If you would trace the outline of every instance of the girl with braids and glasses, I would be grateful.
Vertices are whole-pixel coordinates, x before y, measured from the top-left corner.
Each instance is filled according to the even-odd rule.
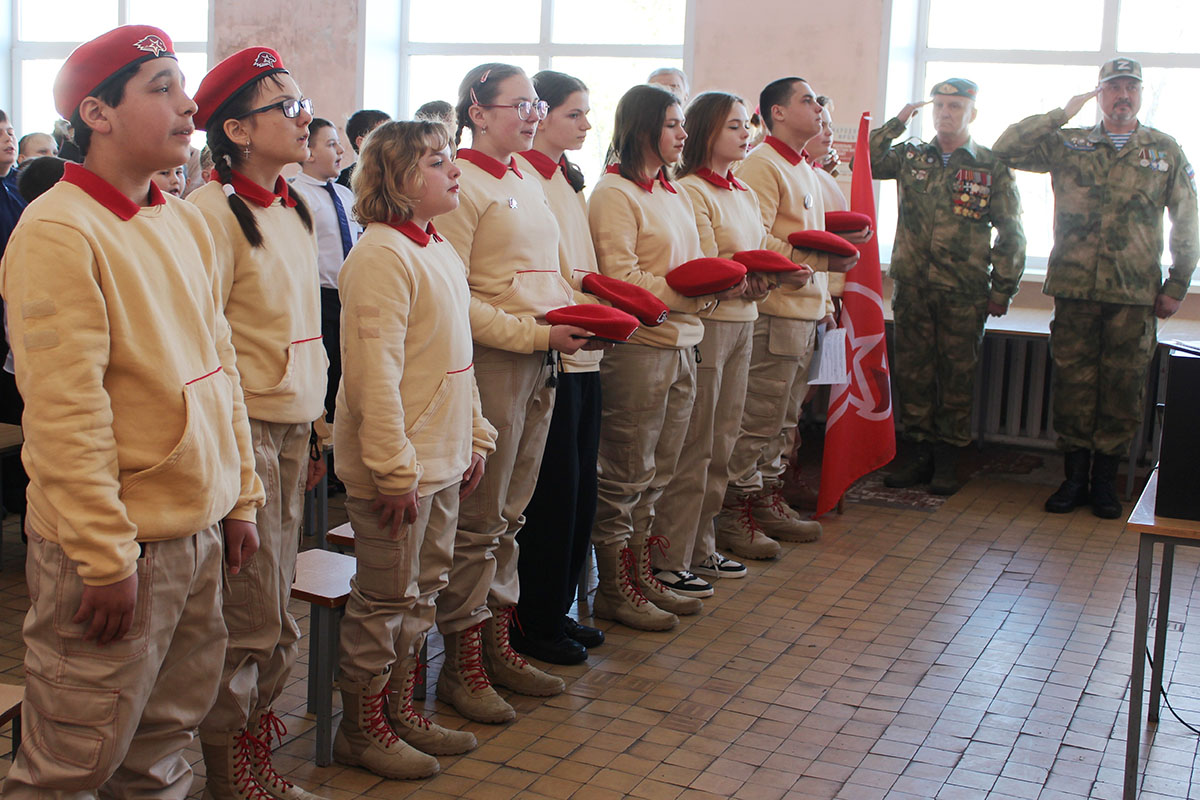
[[[696,614],[703,608],[699,596],[712,595],[712,588],[685,568],[670,576],[673,589],[657,578],[651,568],[651,547],[662,545],[655,508],[677,467],[695,397],[697,360],[704,327],[697,315],[715,303],[740,298],[746,287],[745,281],[721,293],[690,297],[673,290],[666,280],[668,271],[703,255],[690,200],[682,188],[670,180],[670,168],[679,160],[687,135],[679,99],[661,87],[645,85],[632,87],[618,102],[610,153],[614,161],[593,191],[589,204],[589,223],[601,274],[639,285],[654,294],[671,310],[666,321],[657,327],[640,327],[627,342],[606,355],[599,368],[603,387],[599,461],[598,511],[593,534],[599,578],[594,615],[642,630],[668,630],[678,623],[677,614]]]
[[[518,535],[521,596],[517,607],[521,626],[512,632],[514,647],[523,653],[551,663],[574,664],[587,659],[587,648],[603,643],[603,632],[567,618],[587,550],[596,507],[596,473],[600,418],[599,350],[561,356],[555,402],[541,468],[533,498],[525,511],[525,523]],[[590,128],[588,90],[581,80],[559,72],[543,71],[533,75],[534,90],[550,109],[538,128],[532,149],[521,153],[519,162],[528,179],[540,182],[559,227],[559,264],[563,275],[575,289],[577,302],[595,302],[580,294],[582,277],[598,270],[588,227],[582,171],[565,157],[568,150],[580,150]]]
[[[196,128],[206,130],[217,178],[188,197],[202,210],[216,241],[220,296],[232,333],[250,424],[257,471],[266,489],[267,501],[256,517],[262,546],[247,569],[225,578],[224,615],[229,634],[221,685],[213,707],[200,728],[209,797],[308,800],[315,797],[284,780],[271,765],[271,744],[286,731],[272,709],[296,660],[300,630],[286,608],[295,571],[304,490],[316,483],[325,468],[312,425],[324,415],[327,361],[322,342],[316,236],[309,210],[280,175],[286,165],[306,160],[311,107],[275,50],[255,46],[230,56],[208,72],[196,92]]]
[[[437,683],[437,695],[471,720],[498,724],[515,718],[515,711],[491,688],[494,683],[526,695],[547,696],[563,692],[564,681],[531,665],[511,648],[509,633],[519,595],[516,535],[536,482],[554,401],[555,351],[571,355],[588,344],[589,331],[571,326],[546,324],[545,312],[573,303],[572,289],[559,270],[559,229],[539,182],[519,169],[513,154],[529,149],[546,110],[525,73],[515,66],[492,63],[473,68],[460,84],[455,142],[469,129],[472,147],[458,150],[460,205],[439,219],[439,228],[467,266],[475,374],[484,415],[500,433],[479,488],[461,503],[450,582],[437,599],[437,623],[446,643],[446,658]]]

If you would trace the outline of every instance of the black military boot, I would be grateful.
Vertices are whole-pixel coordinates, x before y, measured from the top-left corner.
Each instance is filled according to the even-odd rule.
[[[934,446],[933,455],[933,463],[934,467],[929,489],[932,494],[943,496],[949,496],[955,494],[961,487],[957,474],[958,459],[962,448],[946,443],[940,442]]]
[[[922,441],[914,443],[914,448],[908,459],[901,464],[896,470],[884,478],[884,484],[891,488],[907,488],[918,484],[927,483],[933,476],[933,458],[931,446],[929,442]]]
[[[1120,455],[1104,455],[1097,452],[1092,459],[1090,500],[1093,514],[1102,519],[1116,519],[1122,515],[1122,506],[1117,495],[1115,484],[1120,459]]]
[[[1066,452],[1064,456],[1065,479],[1056,492],[1045,501],[1044,508],[1048,513],[1069,513],[1076,508],[1089,502],[1088,475],[1091,458],[1090,450],[1078,449]]]

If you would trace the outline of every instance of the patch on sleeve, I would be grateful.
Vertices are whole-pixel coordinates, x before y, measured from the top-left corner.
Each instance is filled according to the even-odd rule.
[[[1195,178],[1194,174],[1194,170],[1190,164],[1184,164],[1184,171],[1188,178],[1191,183],[1193,190],[1196,190]]]
[[[51,349],[58,346],[60,342],[59,336],[56,329],[48,329],[29,332],[23,335],[24,344],[27,351],[31,351],[47,349]]]
[[[371,327],[360,325],[358,328],[358,335],[359,339],[376,339],[380,338],[380,332],[378,327]]]
[[[363,317],[377,317],[381,316],[381,308],[373,305],[363,305],[361,304],[356,308],[358,316]]]
[[[55,301],[49,297],[37,300],[29,301],[22,304],[22,318],[27,319],[53,316],[57,313],[57,309]]]

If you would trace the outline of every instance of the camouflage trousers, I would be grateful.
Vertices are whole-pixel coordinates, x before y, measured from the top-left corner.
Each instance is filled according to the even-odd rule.
[[[1051,326],[1050,346],[1053,365],[1053,417],[1060,450],[1088,449],[1104,455],[1121,455],[1127,452],[1141,422],[1148,369],[1156,348],[1156,320],[1151,306],[1118,304],[1061,298],[1055,298],[1055,311]]]
[[[985,297],[968,297],[956,291],[895,281],[892,301],[894,321],[894,361],[893,376],[897,391],[899,416],[905,438],[916,441],[943,442],[956,446],[965,446],[971,443],[971,413],[977,366],[981,353],[987,302]]]

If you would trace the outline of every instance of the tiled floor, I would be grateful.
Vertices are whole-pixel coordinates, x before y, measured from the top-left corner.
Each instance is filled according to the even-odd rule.
[[[1136,536],[1085,511],[1059,518],[1041,513],[1044,487],[983,475],[934,513],[849,504],[843,516],[828,519],[824,539],[813,545],[787,545],[780,561],[752,565],[749,579],[723,581],[703,612],[667,633],[638,633],[604,622],[609,638],[585,666],[553,669],[569,681],[566,694],[548,700],[514,697],[519,719],[506,727],[471,724],[439,709],[431,691],[425,708],[441,722],[475,731],[481,747],[466,756],[441,759],[442,774],[424,782],[386,782],[360,770],[312,765],[313,721],[303,715],[305,684],[302,664],[281,706],[290,731],[275,760],[282,770],[330,798],[654,798],[817,798],[926,800],[1118,798],[1121,789],[1131,637]],[[1198,566],[1195,549],[1177,553],[1167,662],[1170,698],[1186,720],[1200,724],[1200,642],[1190,633]],[[1157,800],[1200,797],[1197,737],[1167,715],[1143,742],[1142,798]],[[0,667],[10,681],[21,679],[19,621],[25,604],[16,533],[7,525],[0,593]],[[431,679],[440,665],[440,640],[431,644]],[[307,606],[293,609],[307,629]]]

